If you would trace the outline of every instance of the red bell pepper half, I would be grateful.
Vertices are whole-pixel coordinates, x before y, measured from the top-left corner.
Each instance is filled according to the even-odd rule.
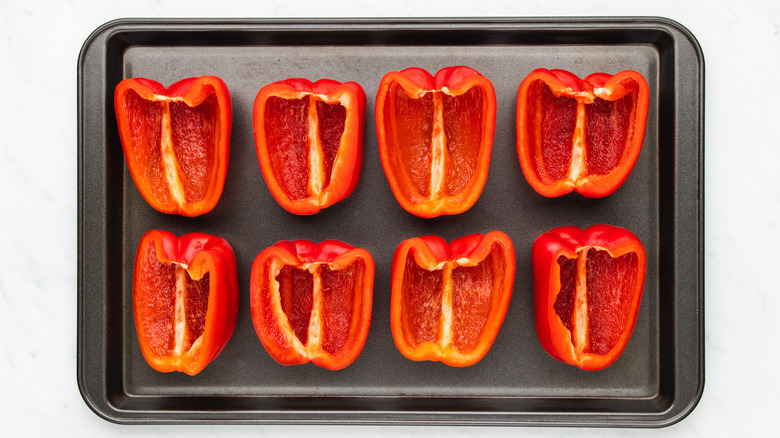
[[[352,193],[359,179],[362,165],[363,149],[363,136],[366,102],[365,94],[361,86],[354,82],[341,83],[328,79],[322,79],[313,83],[305,79],[296,78],[277,82],[264,86],[257,94],[254,105],[253,124],[257,156],[262,174],[273,197],[283,208],[292,213],[302,215],[313,214],[342,200]]]
[[[179,371],[192,375],[199,373],[222,351],[232,334],[236,323],[239,297],[235,255],[229,243],[223,239],[201,233],[190,233],[179,238],[165,231],[153,230],[146,233],[140,241],[135,258],[133,285],[133,305],[137,334],[143,356],[153,369],[163,372]]]
[[[586,370],[600,370],[612,364],[624,350],[635,325],[643,291],[646,272],[646,252],[640,240],[628,230],[608,225],[595,225],[584,230],[574,227],[559,227],[540,235],[534,243],[532,253],[535,294],[535,310],[537,335],[543,347],[553,358]]]
[[[404,209],[417,216],[425,218],[462,213],[472,207],[479,197],[487,180],[495,130],[496,98],[494,89],[490,81],[471,68],[458,66],[441,69],[435,76],[418,67],[386,74],[381,81],[376,99],[375,118],[382,166],[395,198]]]
[[[326,369],[339,370],[349,365],[358,357],[366,341],[371,319],[374,273],[373,257],[366,251],[338,241],[324,241],[318,244],[308,241],[298,240],[280,242],[262,251],[256,258],[252,266],[250,292],[252,318],[258,337],[269,354],[280,364],[293,365],[311,362]]]
[[[486,235],[476,234],[459,238],[449,244],[439,236],[425,236],[406,240],[397,247],[392,265],[392,284],[390,318],[393,337],[399,351],[409,359],[417,361],[440,361],[450,366],[461,367],[473,365],[482,359],[491,347],[505,318],[512,292],[515,274],[515,257],[513,243],[505,233],[494,231]]]
[[[114,101],[119,133],[129,171],[137,188],[148,204],[162,213],[175,213],[190,217],[207,213],[215,207],[222,193],[228,168],[232,117],[231,100],[227,86],[221,79],[213,76],[183,79],[166,88],[158,82],[143,78],[125,79],[118,84],[115,90]]]
[[[607,196],[619,188],[631,172],[636,162],[643,144],[649,103],[648,84],[640,73],[628,70],[612,76],[602,73],[595,73],[582,80],[567,71],[538,69],[527,76],[519,87],[517,101],[517,150],[522,170],[529,184],[540,194],[547,197],[556,197],[575,191],[587,197],[595,198]]]

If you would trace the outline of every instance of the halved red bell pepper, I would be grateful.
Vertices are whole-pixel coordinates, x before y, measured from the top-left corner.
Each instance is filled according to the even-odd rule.
[[[471,68],[456,66],[442,69],[434,76],[419,67],[386,74],[381,81],[376,99],[375,116],[381,162],[392,191],[399,204],[410,213],[425,218],[462,213],[472,207],[479,197],[487,180],[494,137],[496,110],[496,98],[494,89],[490,81]]]
[[[459,238],[449,244],[439,236],[425,236],[406,240],[397,247],[392,265],[392,285],[390,314],[392,334],[397,347],[404,356],[415,361],[440,361],[451,366],[461,367],[473,365],[482,359],[491,347],[505,318],[512,293],[515,274],[515,254],[511,239],[502,232],[494,231],[485,235],[475,234]]]
[[[283,208],[292,213],[302,215],[313,214],[345,198],[352,193],[359,179],[362,166],[363,148],[363,135],[366,101],[365,93],[360,85],[354,82],[341,83],[328,79],[322,79],[313,83],[305,79],[296,78],[277,82],[264,86],[257,94],[254,105],[253,124],[257,156],[262,174],[273,197]]]
[[[319,244],[303,240],[280,242],[262,251],[254,261],[251,274],[250,294],[252,318],[258,337],[269,354],[282,365],[294,365],[312,362],[316,365],[332,370],[339,370],[349,365],[358,357],[366,341],[371,319],[374,274],[375,270],[372,256],[365,250],[337,241],[324,241]]]
[[[628,230],[608,225],[595,225],[584,230],[574,227],[559,227],[540,235],[534,243],[532,253],[535,294],[535,314],[537,335],[543,347],[553,358],[586,370],[600,370],[612,364],[623,351],[634,328],[642,297],[646,272],[646,252],[640,240]]]
[[[138,190],[150,206],[163,213],[176,213],[186,216],[197,216],[211,211],[216,205],[222,193],[228,168],[232,117],[231,99],[227,86],[221,79],[213,76],[183,79],[167,88],[155,81],[143,78],[125,79],[118,84],[115,90],[114,101],[119,133],[129,171]]]
[[[638,72],[627,70],[613,76],[603,73],[595,73],[582,80],[568,71],[537,69],[527,76],[519,87],[517,101],[517,150],[522,170],[529,184],[540,194],[547,197],[561,196],[574,190],[587,197],[595,198],[607,196],[619,188],[633,170],[643,144],[649,105],[649,93],[647,81]]]
[[[232,334],[236,323],[239,297],[235,255],[229,243],[223,239],[202,233],[190,233],[179,238],[165,231],[153,230],[148,232],[141,238],[135,257],[133,284],[133,307],[137,334],[143,356],[153,369],[163,372],[179,371],[192,375],[199,373],[223,350]]]

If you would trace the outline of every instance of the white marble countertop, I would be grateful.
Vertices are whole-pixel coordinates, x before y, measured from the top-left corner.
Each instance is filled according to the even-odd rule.
[[[312,1],[145,1],[131,2],[86,0],[48,1],[5,0],[0,3],[0,76],[2,85],[0,179],[3,192],[0,225],[0,414],[4,436],[211,436],[215,434],[276,437],[303,436],[477,436],[487,433],[497,436],[641,435],[766,436],[776,429],[778,380],[777,316],[780,312],[780,288],[772,258],[780,244],[780,185],[776,176],[780,159],[780,100],[776,91],[780,68],[780,4],[775,0],[718,1],[705,6],[684,0],[628,1],[484,2],[462,1],[404,0],[373,5],[362,0],[334,2]],[[706,219],[705,244],[706,382],[703,397],[694,411],[678,424],[660,430],[547,428],[275,426],[122,426],[105,421],[93,413],[82,400],[76,382],[77,271],[77,150],[76,65],[80,47],[92,31],[111,19],[129,17],[250,17],[609,16],[663,16],[684,24],[698,39],[706,58]]]

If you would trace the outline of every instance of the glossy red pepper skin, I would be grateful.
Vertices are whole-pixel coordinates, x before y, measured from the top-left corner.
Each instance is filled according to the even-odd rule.
[[[433,76],[421,68],[409,68],[399,72],[388,72],[381,81],[376,98],[375,117],[381,164],[395,198],[406,211],[423,218],[459,214],[471,208],[479,198],[487,180],[495,130],[496,100],[494,88],[489,80],[470,67],[456,66],[442,69]]]
[[[363,139],[366,105],[365,93],[361,86],[354,82],[341,83],[330,79],[322,79],[313,83],[306,79],[295,78],[277,82],[264,86],[257,94],[254,105],[253,124],[257,156],[262,174],[272,196],[284,209],[294,214],[307,215],[313,214],[342,200],[351,194],[357,185],[362,167],[363,151]]]
[[[462,237],[449,243],[437,236],[425,236],[406,240],[397,247],[392,265],[392,284],[390,318],[393,337],[399,351],[409,359],[417,361],[439,361],[454,367],[470,366],[480,361],[490,349],[504,320],[512,294],[515,274],[515,254],[511,239],[503,232],[493,231],[486,235],[476,234]]]
[[[235,256],[231,246],[224,239],[201,233],[190,233],[179,238],[165,231],[154,230],[147,232],[141,239],[135,256],[133,284],[133,304],[135,323],[140,347],[145,359],[152,368],[161,372],[179,371],[193,376],[203,370],[223,349],[232,335],[237,317],[239,295]]]
[[[649,106],[649,91],[647,82],[639,72],[627,70],[611,76],[604,73],[595,73],[582,80],[568,71],[537,69],[527,76],[520,85],[517,98],[517,150],[522,170],[529,184],[540,194],[546,197],[556,197],[575,191],[587,197],[596,198],[610,195],[620,187],[632,171],[642,148]]]
[[[150,206],[163,213],[197,216],[211,211],[217,204],[223,190],[228,168],[230,139],[232,124],[232,107],[228,88],[220,78],[213,76],[203,76],[179,81],[167,88],[155,81],[143,78],[124,79],[115,88],[114,103],[119,133],[129,171],[138,190]]]
[[[600,370],[612,364],[622,353],[632,333],[640,306],[646,273],[646,252],[640,240],[627,229],[607,225],[594,225],[584,230],[574,227],[559,227],[540,235],[534,243],[532,253],[535,296],[535,315],[537,335],[543,347],[553,358],[586,370]]]
[[[251,274],[250,295],[253,323],[259,339],[272,358],[284,366],[311,363],[332,370],[340,370],[351,364],[360,354],[367,338],[371,320],[374,274],[375,270],[373,258],[367,251],[338,241],[324,241],[318,244],[308,241],[299,240],[280,242],[262,251],[254,261]]]

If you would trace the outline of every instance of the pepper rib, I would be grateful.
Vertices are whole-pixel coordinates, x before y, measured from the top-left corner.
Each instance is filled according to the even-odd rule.
[[[574,348],[578,355],[586,353],[589,345],[589,324],[588,313],[587,290],[587,257],[588,247],[580,251],[576,263],[575,293],[572,332],[572,341]]]
[[[442,272],[442,296],[440,325],[439,338],[439,346],[443,349],[450,347],[453,341],[453,331],[452,326],[453,322],[452,283],[452,278],[453,262],[448,262],[444,264]]]
[[[576,114],[576,122],[573,135],[572,153],[569,171],[569,179],[575,185],[580,184],[587,179],[588,174],[587,163],[587,149],[585,141],[586,112],[585,105],[582,101],[578,100]]]
[[[431,135],[431,163],[429,187],[429,199],[432,201],[439,198],[439,193],[444,190],[445,180],[445,169],[447,158],[447,140],[444,125],[444,107],[441,91],[432,91],[433,105],[433,125]]]
[[[312,296],[312,306],[311,315],[309,321],[307,344],[304,346],[306,353],[307,359],[313,359],[321,349],[321,341],[323,328],[322,317],[322,278],[320,274],[321,263],[315,263],[307,270],[313,275]]]
[[[316,99],[313,94],[308,94],[307,140],[309,164],[309,174],[307,190],[310,196],[315,198],[319,197],[324,187],[325,175],[325,171],[324,154],[320,137],[319,119],[317,111]]]
[[[161,101],[162,106],[161,123],[161,140],[160,145],[163,164],[163,170],[166,182],[175,204],[181,206],[186,204],[183,185],[180,175],[181,170],[175,152],[175,147],[172,136],[172,126],[170,106],[171,100],[166,99]]]
[[[177,265],[175,268],[175,290],[174,313],[174,346],[172,354],[178,358],[184,351],[184,340],[186,332],[186,318],[184,302],[184,298],[186,287],[186,272],[182,267]]]

